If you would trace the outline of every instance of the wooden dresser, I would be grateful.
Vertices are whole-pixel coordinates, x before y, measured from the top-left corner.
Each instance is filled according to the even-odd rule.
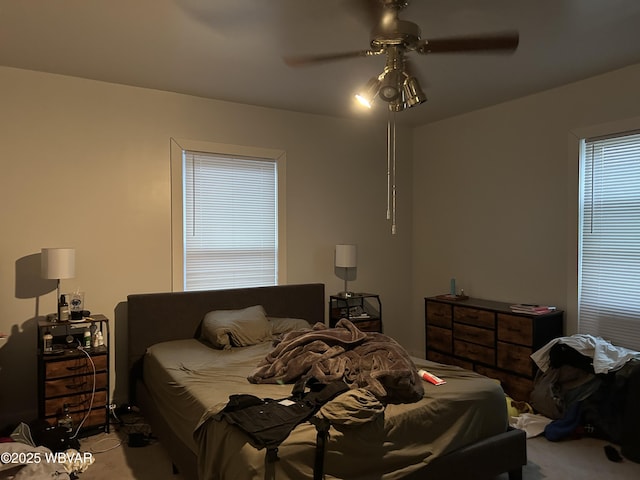
[[[514,399],[528,401],[532,389],[536,366],[529,356],[552,339],[563,335],[563,312],[559,310],[544,315],[531,315],[512,312],[508,303],[471,298],[453,301],[437,297],[430,297],[425,299],[426,358],[437,362],[457,365],[496,379],[500,380],[504,390]]]
[[[38,405],[39,417],[54,426],[63,412],[66,405],[73,420],[74,432],[81,425],[79,436],[83,437],[95,433],[109,431],[109,348],[108,319],[102,315],[94,315],[91,320],[86,320],[79,323],[39,321],[38,326]],[[86,347],[81,350],[76,347],[82,344],[85,329],[93,333],[100,331],[104,336],[105,345]],[[53,335],[53,351],[47,354],[42,347],[45,331]]]
[[[45,419],[50,424],[55,424],[62,411],[65,404],[69,406],[74,426],[78,426],[91,405],[91,410],[83,425],[83,429],[98,427],[104,431],[108,431],[107,393],[108,381],[108,358],[104,347],[102,352],[93,352],[91,358],[94,363],[96,371],[95,383],[95,394],[93,394],[93,369],[88,358],[81,353],[70,351],[61,356],[54,359],[47,358],[42,364],[43,369],[39,384],[41,389],[40,400],[40,417]]]

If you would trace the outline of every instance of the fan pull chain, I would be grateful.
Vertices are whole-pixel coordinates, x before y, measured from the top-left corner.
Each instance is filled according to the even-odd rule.
[[[391,219],[391,160],[392,156],[391,149],[392,144],[391,125],[391,111],[389,115],[387,130],[387,202],[386,219],[389,220]]]
[[[387,173],[387,219],[392,221],[391,234],[396,235],[397,226],[396,228],[396,131],[395,112],[390,110],[389,113],[387,133],[388,137]]]

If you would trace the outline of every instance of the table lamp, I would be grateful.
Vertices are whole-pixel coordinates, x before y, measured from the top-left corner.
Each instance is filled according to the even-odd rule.
[[[61,297],[60,290],[60,279],[74,278],[75,273],[75,249],[71,248],[43,248],[41,251],[41,277],[47,279],[57,279],[57,292],[58,314],[57,319],[61,318],[59,309]]]
[[[357,256],[356,245],[338,244],[335,249],[335,267],[344,268],[344,291],[338,294],[344,297],[350,297],[354,294],[347,289],[347,284],[349,269],[357,267]]]

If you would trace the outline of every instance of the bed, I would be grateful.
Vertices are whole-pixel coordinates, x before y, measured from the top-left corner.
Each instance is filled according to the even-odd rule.
[[[270,318],[305,319],[311,326],[325,321],[325,292],[322,283],[210,291],[136,294],[128,295],[128,358],[130,370],[130,402],[139,407],[155,434],[170,454],[175,469],[190,479],[265,479],[265,469],[275,468],[275,479],[313,478],[316,430],[308,421],[297,426],[279,449],[280,460],[266,467],[265,452],[252,447],[239,428],[214,419],[231,394],[248,393],[264,398],[284,398],[290,395],[292,384],[250,384],[246,379],[273,347],[271,340],[247,346],[219,349],[201,340],[203,318],[211,311],[240,309],[260,305]],[[526,464],[526,441],[524,432],[508,428],[502,389],[494,381],[458,367],[412,358],[418,368],[424,368],[448,381],[439,387],[424,382],[424,398],[415,403],[386,405],[384,413],[374,421],[358,426],[332,425],[326,448],[324,466],[326,478],[427,479],[491,478],[507,471],[511,480],[522,479],[522,466]]]

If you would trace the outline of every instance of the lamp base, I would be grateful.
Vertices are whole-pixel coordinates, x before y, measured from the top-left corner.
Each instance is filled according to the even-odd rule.
[[[336,295],[345,298],[350,298],[354,296],[354,292],[348,291],[344,291],[340,292]]]

